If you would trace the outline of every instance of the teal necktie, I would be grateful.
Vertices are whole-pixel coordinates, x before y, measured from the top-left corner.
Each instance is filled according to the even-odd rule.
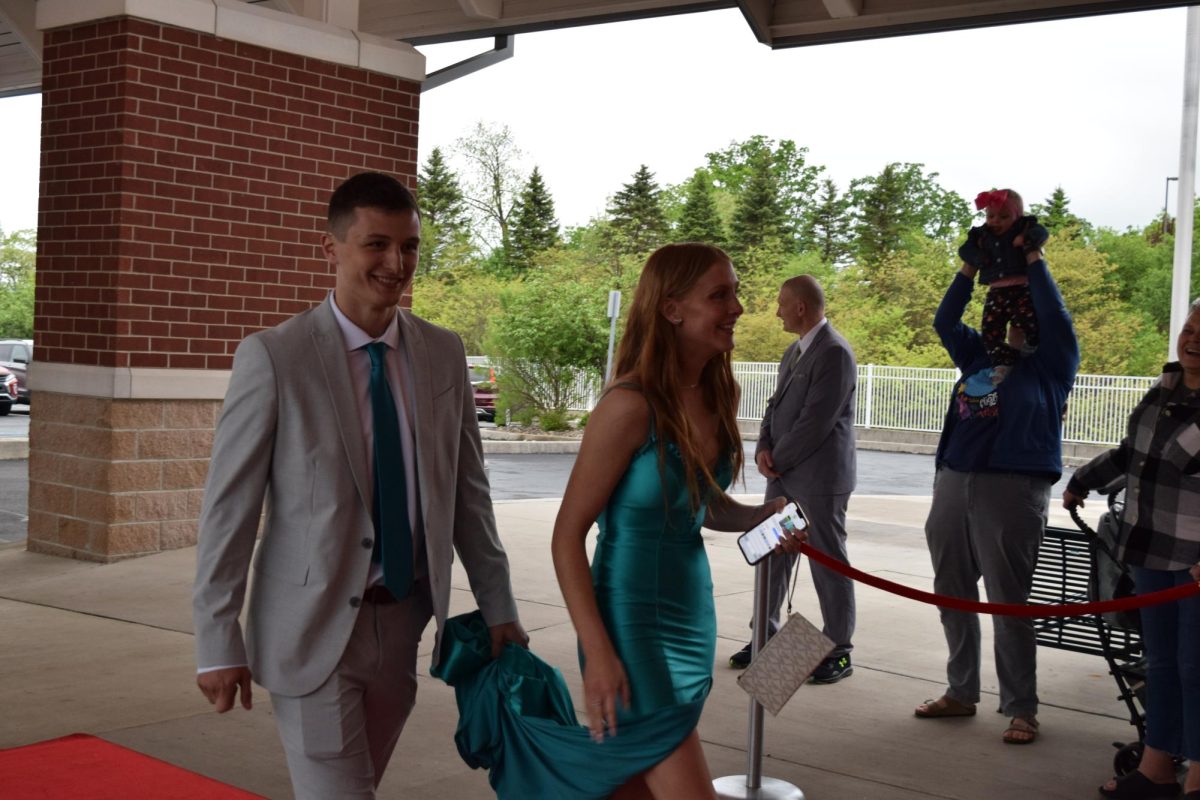
[[[370,391],[374,436],[375,491],[373,513],[376,537],[373,558],[383,564],[384,584],[395,598],[401,599],[407,596],[411,588],[413,572],[412,537],[409,518],[404,459],[396,407],[388,384],[385,363],[387,344],[373,341],[365,347],[371,359]]]

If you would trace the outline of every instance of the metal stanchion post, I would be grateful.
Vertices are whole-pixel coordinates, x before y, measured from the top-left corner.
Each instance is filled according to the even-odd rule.
[[[761,772],[763,732],[763,708],[757,701],[750,698],[747,749],[747,774],[741,775],[725,776],[714,780],[713,785],[718,797],[722,800],[804,800],[804,794],[799,788],[785,781],[772,778],[763,778]],[[755,568],[754,611],[752,642],[752,660],[767,642],[769,581],[768,558],[759,562]]]

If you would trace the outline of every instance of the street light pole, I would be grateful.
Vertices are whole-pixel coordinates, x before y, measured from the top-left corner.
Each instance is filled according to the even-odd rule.
[[[1171,181],[1177,181],[1179,177],[1166,177],[1165,181],[1164,202],[1164,212],[1161,229],[1162,234],[1165,236],[1167,229],[1167,225],[1169,217],[1168,203],[1169,199],[1169,186]]]

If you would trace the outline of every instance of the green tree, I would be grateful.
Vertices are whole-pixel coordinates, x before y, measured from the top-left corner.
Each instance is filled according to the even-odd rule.
[[[622,189],[613,196],[608,207],[612,236],[612,249],[618,253],[639,254],[648,253],[665,243],[668,237],[668,225],[661,200],[662,191],[648,167],[643,163],[635,173],[631,182],[623,185]]]
[[[470,253],[469,234],[466,227],[464,198],[456,175],[451,171],[440,148],[434,147],[418,176],[418,195],[422,219],[422,239],[418,274],[428,274],[460,261]]]
[[[582,265],[601,268],[615,289],[625,281],[636,281],[644,262],[644,254],[624,252],[616,247],[620,237],[614,232],[612,222],[607,219],[593,219],[588,224],[568,229],[564,236],[565,240],[562,248],[558,253],[559,258],[568,253]]]
[[[5,234],[0,229],[0,338],[33,338],[36,244],[36,231],[27,229]]]
[[[1075,238],[1088,234],[1091,230],[1091,224],[1069,211],[1070,202],[1062,186],[1057,186],[1043,204],[1032,204],[1029,209],[1029,213],[1038,217],[1039,221],[1052,234],[1065,235]]]
[[[1170,302],[1173,261],[1173,237],[1161,238],[1157,220],[1144,231],[1128,230],[1122,233],[1106,229],[1098,230],[1094,237],[1094,247],[1114,266],[1107,276],[1121,301],[1140,314],[1165,338],[1170,323]]]
[[[784,210],[780,205],[779,186],[773,168],[772,153],[764,150],[753,155],[749,173],[740,193],[730,228],[730,243],[732,251],[739,257],[745,256],[752,248],[769,247],[772,242],[785,242],[788,237],[788,226]]]
[[[845,264],[849,259],[851,251],[850,242],[849,196],[840,195],[833,179],[826,178],[821,181],[819,192],[804,221],[800,237],[802,250],[816,252],[825,264]]]
[[[416,276],[412,291],[413,312],[424,319],[458,333],[462,339],[467,355],[481,355],[485,353],[484,343],[492,320],[500,314],[500,295],[506,284],[495,275],[471,269],[462,269],[450,275]]]
[[[535,166],[518,200],[511,235],[512,249],[510,263],[519,272],[524,272],[530,267],[533,256],[556,245],[559,240],[559,226],[555,213],[554,203],[537,167]]]
[[[934,313],[955,272],[955,244],[917,234],[911,237],[907,247],[884,255],[872,264],[856,263],[839,272],[834,286],[827,293],[828,316],[853,346],[859,363],[922,367],[947,367],[950,361],[932,327]],[[967,324],[978,328],[982,310],[982,293],[977,290],[963,317]]]
[[[1147,353],[1138,353],[1134,347],[1151,347],[1151,342],[1140,336],[1144,319],[1120,300],[1117,281],[1112,278],[1116,268],[1104,254],[1078,240],[1065,235],[1051,236],[1046,246],[1046,260],[1063,296],[1067,308],[1071,313],[1080,348],[1082,373],[1117,375],[1146,374]],[[1160,366],[1167,347],[1163,335],[1150,360]]]
[[[713,196],[712,178],[706,170],[698,168],[686,185],[685,197],[676,229],[676,238],[681,241],[701,242],[719,246],[724,246],[724,231]]]
[[[912,163],[889,163],[878,175],[852,180],[849,191],[850,202],[853,212],[854,253],[860,262],[871,263],[903,248],[918,233],[933,239],[947,239],[958,236],[970,223],[972,216],[965,201],[957,194],[940,186],[937,181],[938,172],[924,173],[924,165]]]
[[[723,150],[706,154],[707,168],[716,184],[722,190],[718,197],[718,209],[727,210],[731,217],[739,198],[746,190],[762,160],[769,162],[776,190],[776,203],[782,215],[780,234],[788,251],[800,250],[799,234],[802,220],[806,217],[815,190],[818,177],[824,168],[807,164],[808,148],[798,147],[793,140],[776,141],[763,135],[756,135],[740,142],[733,142]],[[720,195],[724,195],[728,198],[723,204]]]
[[[581,280],[574,270],[548,265],[530,273],[524,281],[509,284],[500,296],[501,313],[493,320],[487,342],[487,355],[499,363],[498,381],[503,400],[513,406],[528,406],[541,411],[563,411],[576,400],[573,387],[576,370],[584,370],[599,378],[607,351],[608,323],[606,316],[608,289],[587,280]]]

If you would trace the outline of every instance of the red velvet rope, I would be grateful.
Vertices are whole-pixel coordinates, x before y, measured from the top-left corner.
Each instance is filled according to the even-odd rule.
[[[801,544],[801,551],[815,561],[840,574],[882,590],[921,602],[955,610],[1005,616],[1044,617],[1078,616],[1135,609],[1177,600],[1200,594],[1200,582],[1190,583],[1148,594],[1097,602],[1060,604],[1016,604],[983,602],[949,597],[919,590],[862,572],[806,544]]]

